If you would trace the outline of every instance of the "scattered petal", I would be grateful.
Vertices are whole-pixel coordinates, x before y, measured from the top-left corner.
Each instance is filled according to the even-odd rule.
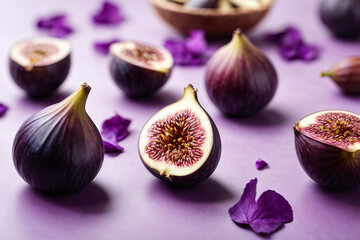
[[[189,51],[195,54],[204,54],[207,49],[207,43],[205,39],[204,32],[201,30],[191,30],[189,33],[189,37],[186,39],[185,44],[185,45]]]
[[[131,120],[123,118],[120,115],[117,114],[109,119],[105,120],[102,126],[102,131],[101,133],[103,137],[103,140],[105,149],[105,153],[119,153],[124,151],[124,148],[123,148],[117,144],[120,141],[127,137],[129,133],[128,128],[131,122]]]
[[[8,108],[6,105],[0,103],[0,117],[1,117],[7,112]]]
[[[114,143],[110,141],[103,140],[104,146],[104,152],[107,153],[122,153],[124,150],[124,148],[120,146],[116,143]]]
[[[255,201],[256,193],[257,178],[256,178],[247,183],[239,202],[229,209],[230,218],[236,223],[249,225],[256,233],[270,234],[278,229],[282,224],[290,222],[293,220],[293,212],[291,207],[287,200],[283,196],[272,190],[268,190],[261,194],[257,202]]]
[[[94,43],[94,47],[96,51],[102,54],[107,55],[109,54],[109,51],[111,44],[118,42],[122,41],[121,40],[117,38],[114,38],[114,39],[107,41],[99,41]]]
[[[92,19],[95,24],[112,25],[118,24],[122,22],[124,19],[124,17],[119,6],[112,2],[108,1],[104,1],[101,8],[97,13],[93,15]]]
[[[279,46],[279,52],[282,57],[287,60],[301,59],[302,60],[309,61],[313,60],[317,58],[320,50],[317,46],[305,43],[302,38],[300,31],[294,27],[290,26],[281,31],[274,33],[267,33],[264,37],[267,41],[275,43]]]
[[[261,159],[258,159],[256,162],[256,166],[257,170],[260,170],[268,166],[268,163]]]
[[[207,56],[206,54],[207,50],[207,43],[205,39],[204,32],[201,30],[191,30],[188,38],[184,40],[167,39],[164,43],[164,47],[168,49],[171,53],[174,59],[174,65],[192,66],[196,66],[205,64]]]
[[[72,27],[67,23],[67,18],[65,14],[59,14],[46,18],[42,18],[38,20],[36,25],[39,29],[43,29],[48,31],[52,37],[57,37],[61,38],[65,37],[70,34],[74,31]]]

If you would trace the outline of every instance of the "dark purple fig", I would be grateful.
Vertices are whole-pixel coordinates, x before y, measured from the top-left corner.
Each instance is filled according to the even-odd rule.
[[[50,106],[42,110],[25,121],[17,132],[13,144],[13,159],[15,167],[19,174],[29,185],[40,190],[57,193],[61,193],[70,192],[81,188],[85,186],[93,180],[99,171],[102,165],[104,154],[104,148],[101,136],[95,125],[85,111],[85,104],[91,88],[85,82],[81,88],[59,103]]]
[[[311,114],[300,120],[294,127],[296,152],[301,165],[305,171],[314,181],[323,186],[331,188],[344,189],[355,187],[360,184],[360,116],[350,112],[338,110],[328,110]]]
[[[186,8],[187,7],[198,8],[217,8],[219,0],[190,0],[185,3]]]
[[[234,31],[231,42],[217,50],[208,62],[206,66],[205,84],[207,92],[211,100],[224,114],[244,117],[252,115],[264,108],[270,101],[273,97],[276,91],[278,82],[277,78],[277,74],[272,64],[263,53],[254,46],[245,35],[245,34],[238,29]]]
[[[11,75],[16,84],[26,92],[30,97],[37,98],[47,97],[57,90],[57,89],[64,81],[69,73],[71,61],[70,60],[70,55],[71,49],[70,45],[66,40],[47,37],[27,39],[15,44],[10,51],[9,66]]]
[[[127,42],[121,42],[112,44],[110,48],[111,56],[110,71],[113,79],[120,89],[130,98],[139,98],[146,97],[154,93],[165,84],[170,76],[173,64],[173,59],[171,54],[164,48],[156,47],[134,42],[129,41]]]
[[[142,161],[146,168],[155,176],[167,182],[178,184],[187,185],[195,184],[205,180],[214,172],[218,164],[221,153],[221,142],[218,130],[215,124],[211,118],[198,102],[196,90],[191,84],[185,88],[183,97],[178,101],[162,109],[149,119],[141,131],[139,139],[139,153]]]
[[[345,93],[350,94],[360,94],[360,57],[348,57],[342,59],[334,64],[329,71],[322,72],[320,76],[327,76],[331,78]]]
[[[329,30],[336,36],[342,38],[357,38],[360,34],[360,0],[323,0],[320,6],[320,17],[322,21]]]

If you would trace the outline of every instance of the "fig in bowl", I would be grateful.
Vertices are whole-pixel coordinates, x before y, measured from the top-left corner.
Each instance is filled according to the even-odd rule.
[[[331,188],[342,189],[347,189],[359,185],[360,181],[360,116],[351,112],[339,110],[328,110],[324,111],[318,112],[309,115],[299,121],[294,127],[296,152],[301,165],[305,171],[314,181],[323,186]]]
[[[64,81],[69,73],[71,61],[70,58],[71,47],[68,41],[62,39],[47,37],[41,37],[37,38],[33,38],[20,41],[13,45],[10,51],[9,66],[12,78],[16,84],[26,92],[30,97],[37,98],[47,97],[57,90],[57,89]]]
[[[117,85],[125,94],[127,96],[131,98],[139,98],[146,97],[154,93],[164,85],[170,77],[173,65],[173,59],[171,54],[165,49],[161,47],[157,47],[131,41],[124,42],[113,43],[110,47],[111,58],[110,67],[110,72],[113,79]]]
[[[175,3],[174,1],[164,0],[150,0],[151,3],[157,14],[169,25],[173,28],[185,34],[194,29],[200,29],[204,31],[206,35],[216,37],[227,36],[232,33],[234,29],[239,28],[243,29],[245,31],[251,29],[263,19],[273,4],[274,0],[225,0],[191,0],[187,1],[183,4]]]
[[[188,85],[184,90],[184,96],[178,101],[169,105],[162,109],[149,119],[141,131],[139,139],[139,154],[143,164],[153,175],[167,182],[184,185],[190,185],[198,183],[208,178],[215,170],[218,164],[221,153],[221,139],[215,123],[199,103],[197,97],[197,89],[194,89],[192,85]]]

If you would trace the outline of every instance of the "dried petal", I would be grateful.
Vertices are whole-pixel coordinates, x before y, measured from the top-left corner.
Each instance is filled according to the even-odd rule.
[[[167,39],[164,43],[164,47],[168,49],[171,53],[174,59],[174,65],[192,66],[201,65],[205,64],[206,60],[207,43],[204,36],[204,32],[201,30],[191,30],[188,38],[184,40]]]
[[[291,206],[285,198],[273,190],[269,190],[262,193],[257,202],[255,201],[256,193],[256,189],[257,179],[255,178],[249,182],[246,186],[244,191],[238,203],[236,203],[233,207],[229,209],[229,214],[231,219],[235,222],[241,224],[246,224],[250,226],[256,233],[262,233],[269,234],[273,232],[279,228],[283,223],[291,222],[293,219],[293,214]]]
[[[7,112],[8,108],[6,105],[0,103],[0,118],[2,116]]]
[[[112,2],[108,1],[104,1],[101,8],[97,13],[93,15],[92,19],[95,24],[112,25],[118,24],[122,22],[124,19],[124,17],[119,6]]]
[[[266,41],[277,43],[279,47],[279,52],[282,57],[287,60],[301,59],[302,60],[309,61],[313,60],[318,57],[319,52],[319,48],[315,45],[311,45],[304,42],[301,35],[300,31],[294,27],[290,26],[281,31],[274,33],[267,33],[264,37]]]
[[[104,152],[107,153],[122,153],[124,150],[124,148],[120,146],[115,142],[116,143],[109,141],[103,140],[104,146]]]
[[[114,39],[107,41],[99,41],[94,43],[94,47],[96,51],[102,54],[107,55],[109,54],[109,49],[111,45],[112,44],[118,42],[122,41],[121,40],[117,38],[114,38]]]
[[[123,118],[120,115],[117,114],[109,119],[105,120],[102,126],[102,130],[101,134],[107,139],[110,140],[114,140],[117,142],[122,140],[129,134],[128,129],[129,124],[130,126],[131,120]]]
[[[43,29],[49,31],[50,35],[54,37],[58,37],[61,38],[65,37],[70,34],[74,31],[72,27],[67,23],[67,16],[64,14],[59,14],[46,18],[40,18],[37,22],[37,24],[36,24],[39,29]]]
[[[256,162],[256,166],[257,170],[260,170],[268,166],[268,163],[261,159],[258,159]]]

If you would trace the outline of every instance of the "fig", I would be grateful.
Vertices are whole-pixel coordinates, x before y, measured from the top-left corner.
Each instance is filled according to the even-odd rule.
[[[111,58],[110,67],[111,76],[120,89],[130,98],[139,98],[146,97],[154,93],[166,83],[171,74],[173,63],[172,55],[165,48],[151,46],[131,41],[114,43],[110,47]]]
[[[254,46],[241,30],[237,29],[233,34],[232,40],[227,44],[216,51],[206,65],[205,84],[207,92],[211,100],[224,114],[234,116],[246,117],[255,114],[266,106],[273,97],[276,91],[278,82],[276,71],[272,64],[264,54]]]
[[[49,106],[32,116],[23,123],[16,135],[13,144],[13,161],[16,169],[19,174],[28,184],[37,189],[55,193],[64,193],[73,191],[81,188],[85,186],[93,180],[99,171],[102,165],[104,156],[104,148],[101,136],[95,125],[85,111],[85,104],[91,87],[85,83],[77,91],[59,103]]]
[[[185,87],[183,97],[178,101],[163,108],[149,119],[141,131],[139,139],[139,154],[143,164],[153,175],[167,182],[183,185],[190,185],[198,183],[205,180],[214,172],[218,164],[221,153],[221,141],[219,133],[215,123],[199,103],[197,97],[197,91],[191,84]]]
[[[351,94],[360,94],[360,57],[356,56],[352,57],[347,57],[340,60],[333,65],[329,71],[322,72],[320,76],[325,76],[329,77],[341,88],[344,93]]]
[[[294,127],[296,152],[300,163],[304,170],[314,181],[323,186],[338,189],[347,189],[357,186],[360,182],[360,116],[351,112],[339,110],[327,110],[325,111],[317,112],[309,115],[297,122]]]
[[[15,83],[27,93],[30,97],[37,98],[47,97],[57,90],[57,89],[64,81],[69,73],[71,61],[70,58],[71,47],[68,41],[62,39],[47,37],[42,37],[38,38],[33,38],[20,41],[13,45],[10,51],[9,64],[10,73]]]
[[[190,0],[185,3],[186,8],[187,7],[198,8],[217,8],[219,0]]]
[[[325,26],[336,36],[340,38],[357,38],[360,34],[360,0],[323,0],[320,5],[320,17]]]

